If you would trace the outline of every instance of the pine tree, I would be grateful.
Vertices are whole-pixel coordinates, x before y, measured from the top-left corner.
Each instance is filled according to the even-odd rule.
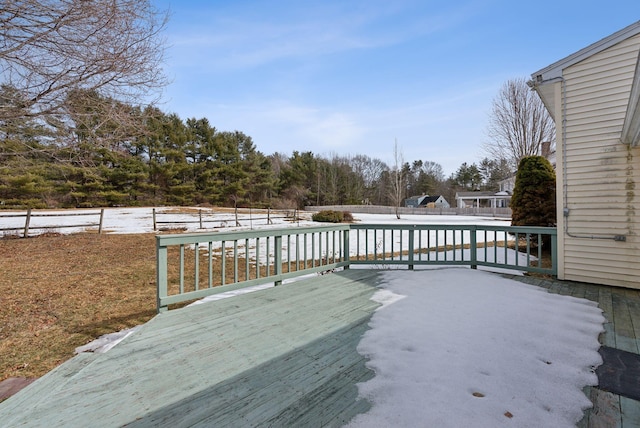
[[[529,156],[523,158],[519,163],[513,195],[511,199],[512,221],[512,226],[539,226],[552,227],[556,225],[556,209],[555,172],[548,160],[541,156]]]

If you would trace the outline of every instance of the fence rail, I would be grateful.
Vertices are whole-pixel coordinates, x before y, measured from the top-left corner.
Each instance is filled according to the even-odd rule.
[[[227,291],[270,282],[280,284],[283,280],[304,275],[360,265],[372,265],[382,267],[396,265],[412,269],[416,266],[435,265],[483,266],[556,275],[557,271],[556,228],[470,225],[390,225],[354,224],[344,225],[218,233],[202,233],[157,235],[157,299],[158,311],[167,310],[169,305],[180,303]],[[543,265],[543,250],[548,245],[550,249],[550,266]]]
[[[23,238],[29,237],[29,230],[48,230],[64,228],[83,227],[98,227],[98,233],[101,235],[104,216],[104,209],[94,212],[83,212],[77,213],[71,212],[59,213],[41,212],[33,211],[29,208],[26,213],[0,213],[0,220],[4,218],[16,218],[25,217],[24,225],[19,226],[5,227],[0,228],[0,232],[11,232],[22,231]],[[33,225],[30,221],[34,218],[53,217],[77,217],[80,216],[87,216],[98,217],[98,221],[79,224]]]
[[[235,226],[242,226],[239,219],[238,209],[235,210],[233,218],[216,216],[212,212],[199,209],[195,212],[192,212],[189,219],[185,219],[185,214],[190,214],[182,212],[163,211],[153,208],[152,212],[153,230],[157,231],[161,225],[170,225],[170,227],[175,227],[190,224],[198,224],[198,229],[221,227],[225,227],[228,221],[232,221]],[[266,216],[264,215],[255,217],[251,214],[247,220],[252,223],[271,225],[275,219],[292,218],[298,218],[297,211],[292,214],[286,211],[275,211],[267,208]],[[179,215],[181,219],[175,219]]]
[[[373,214],[382,214],[395,215],[397,211],[401,215],[450,215],[473,216],[481,216],[503,218],[511,218],[512,213],[511,208],[485,207],[470,207],[462,208],[452,207],[446,208],[402,207],[398,207],[374,205],[336,205],[334,206],[306,206],[304,211],[320,211],[325,210],[348,211],[352,213]]]

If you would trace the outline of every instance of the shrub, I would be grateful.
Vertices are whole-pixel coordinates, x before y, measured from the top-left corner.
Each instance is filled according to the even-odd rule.
[[[349,222],[353,221],[353,217],[351,213],[346,211],[325,210],[317,212],[312,215],[312,220],[318,222],[327,222],[336,223]]]
[[[512,221],[512,226],[539,226],[552,227],[556,225],[556,203],[555,172],[548,160],[541,156],[529,156],[522,159],[519,163],[513,195],[511,199]]]

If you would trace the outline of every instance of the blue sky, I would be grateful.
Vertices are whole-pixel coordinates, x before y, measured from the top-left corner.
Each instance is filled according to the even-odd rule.
[[[481,146],[487,141],[486,128],[493,98],[505,81],[530,74],[640,19],[640,2],[634,1],[455,1],[403,0],[331,1],[268,1],[246,0],[225,1],[153,0],[158,8],[170,10],[171,16],[165,35],[168,43],[166,70],[172,83],[165,90],[162,109],[184,119],[205,117],[220,131],[239,130],[252,137],[257,149],[267,155],[277,152],[289,155],[294,151],[310,151],[321,156],[364,154],[392,165],[395,140],[405,161],[433,161],[442,165],[447,176],[465,162],[478,162],[484,155]]]

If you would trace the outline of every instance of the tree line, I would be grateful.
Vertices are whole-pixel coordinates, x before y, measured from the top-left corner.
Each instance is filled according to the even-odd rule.
[[[0,111],[0,208],[84,207],[124,205],[214,205],[290,207],[342,204],[373,204],[399,206],[406,197],[426,194],[443,196],[452,203],[457,190],[497,190],[499,181],[513,174],[521,157],[538,153],[541,142],[553,140],[553,125],[540,102],[521,79],[507,82],[494,102],[488,133],[491,140],[484,149],[489,156],[477,164],[464,163],[447,178],[439,164],[427,159],[405,162],[395,148],[393,166],[365,155],[322,156],[306,150],[266,155],[258,151],[251,137],[240,131],[217,130],[206,118],[183,119],[153,106],[167,81],[162,73],[165,45],[162,33],[168,22],[168,13],[155,8],[150,0],[98,0],[90,2],[60,2],[52,0],[15,0],[0,10]]]
[[[484,159],[479,165],[463,163],[455,174],[446,177],[440,164],[425,159],[391,166],[380,160],[364,155],[342,156],[338,155],[322,156],[309,151],[294,151],[290,154],[278,153],[266,155],[258,150],[251,137],[240,131],[220,131],[205,118],[184,120],[175,114],[167,114],[154,107],[141,108],[102,96],[94,91],[74,91],[67,99],[65,121],[30,116],[25,112],[0,121],[0,203],[4,207],[31,207],[35,208],[154,205],[205,205],[301,208],[306,205],[360,204],[395,205],[390,188],[396,178],[401,177],[401,198],[425,194],[442,194],[450,201],[458,190],[497,189],[497,181],[512,173],[504,163]],[[0,88],[0,98],[6,102],[15,99],[15,88],[3,84]]]

